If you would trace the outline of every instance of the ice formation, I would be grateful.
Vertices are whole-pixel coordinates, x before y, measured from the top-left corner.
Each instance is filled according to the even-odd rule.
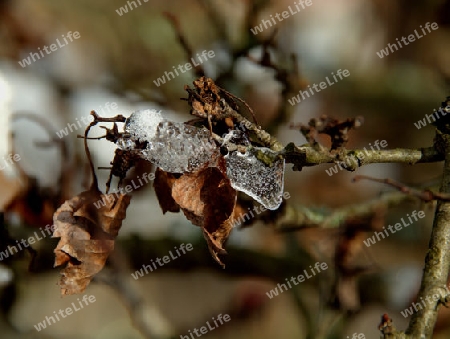
[[[132,150],[139,153],[142,158],[153,163],[164,171],[174,173],[194,172],[207,163],[214,163],[219,155],[219,150],[206,129],[188,125],[181,123],[168,121],[162,117],[159,111],[149,109],[136,111],[126,120],[125,127],[125,132],[131,137],[120,139],[117,143],[120,149],[128,150]],[[136,149],[135,142],[147,142],[146,148],[141,149]]]
[[[174,173],[194,172],[207,164],[211,166],[215,166],[220,155],[219,149],[211,138],[209,133],[206,129],[166,120],[161,115],[159,111],[153,110],[140,110],[131,114],[125,124],[125,132],[129,135],[118,140],[117,144],[120,149],[136,152],[144,159],[153,163],[164,171]],[[252,147],[245,134],[239,131],[232,131],[224,136],[224,147],[229,142],[247,146],[247,151],[243,154],[238,151],[229,152],[225,157],[226,161],[227,173],[233,188],[247,194],[267,208],[273,210],[277,209],[281,205],[284,186],[284,171],[285,163],[284,159],[276,159],[270,166],[258,159],[257,154],[274,159],[277,154],[266,147]],[[145,148],[136,147],[136,143],[145,144]]]
[[[248,150],[243,154],[238,151],[234,151],[225,156],[227,169],[227,175],[231,182],[232,187],[247,194],[260,203],[268,209],[275,210],[281,205],[284,186],[284,175],[285,163],[284,159],[277,159],[270,166],[258,159],[255,153],[260,152],[267,155],[275,155],[275,153],[269,149],[264,147],[256,147]]]

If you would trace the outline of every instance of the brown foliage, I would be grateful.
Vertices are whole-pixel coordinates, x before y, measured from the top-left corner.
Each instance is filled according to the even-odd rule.
[[[193,173],[186,173],[177,178],[172,174],[158,170],[154,184],[158,199],[163,212],[182,210],[188,220],[190,220],[193,224],[201,227],[211,253],[214,259],[223,266],[224,265],[217,255],[227,253],[222,246],[228,238],[232,228],[233,213],[235,209],[237,193],[231,186],[230,180],[226,176],[225,172],[216,167],[208,167]]]
[[[91,188],[89,191],[85,191],[64,203],[54,214],[54,221],[55,229],[52,237],[60,237],[60,241],[55,249],[55,266],[67,264],[63,270],[60,283],[62,295],[82,293],[95,275],[103,268],[108,257],[114,248],[114,242],[126,213],[127,208],[130,202],[131,196],[124,194],[111,194],[103,195],[100,191]],[[97,209],[93,203],[102,201],[106,204]]]

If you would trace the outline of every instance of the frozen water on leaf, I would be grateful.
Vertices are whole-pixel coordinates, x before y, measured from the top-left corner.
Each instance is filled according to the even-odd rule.
[[[151,139],[145,151],[145,159],[154,163],[164,171],[177,173],[192,172],[197,170],[208,162],[213,165],[219,154],[218,148],[211,138],[209,133],[206,129],[202,129],[181,123],[166,121],[162,121],[158,126],[157,130],[153,139]]]
[[[153,109],[149,109],[145,110],[138,110],[132,113],[129,118],[127,118],[125,125],[125,131],[131,135],[131,138],[143,142],[149,140],[155,136],[158,124],[164,120],[160,112]]]
[[[278,159],[273,162],[271,166],[267,165],[256,157],[257,152],[261,152],[261,155],[272,157],[276,154],[269,149],[264,147],[258,147],[249,149],[243,154],[238,151],[234,151],[225,156],[227,171],[227,175],[231,182],[232,187],[247,194],[260,203],[268,209],[275,210],[281,205],[284,186],[284,175],[285,163],[284,159]]]
[[[139,153],[142,158],[153,163],[164,171],[168,172],[177,173],[192,172],[197,170],[208,162],[214,165],[219,155],[219,149],[211,138],[209,133],[206,129],[175,122],[168,121],[162,117],[159,111],[151,110],[141,110],[133,113],[127,120],[125,124],[125,132],[130,135],[130,139],[122,138],[117,141],[118,147],[125,150],[133,150]],[[147,142],[146,148],[142,149],[135,149],[135,141],[143,142]]]

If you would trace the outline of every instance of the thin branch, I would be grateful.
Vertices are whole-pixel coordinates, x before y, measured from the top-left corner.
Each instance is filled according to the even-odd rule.
[[[172,25],[175,31],[179,43],[186,53],[189,60],[193,60],[194,56],[194,52],[193,50],[187,41],[182,32],[181,26],[179,21],[176,17],[176,16],[169,12],[164,12],[163,14]],[[195,75],[198,77],[204,76],[205,74],[204,70],[202,65],[197,65],[194,67]]]
[[[215,84],[213,79],[203,77],[194,82],[195,89],[191,89],[188,85],[184,86],[189,96],[186,100],[191,107],[191,114],[203,118],[207,118],[211,130],[211,119],[218,120],[223,120],[227,118],[233,118],[234,123],[243,126],[249,131],[253,132],[259,142],[276,152],[285,158],[286,162],[294,164],[293,170],[300,170],[306,166],[312,166],[324,163],[334,163],[338,161],[345,162],[345,170],[353,171],[364,165],[375,163],[405,163],[410,164],[443,161],[443,153],[439,152],[439,148],[432,147],[418,149],[403,149],[381,150],[379,146],[373,146],[378,149],[349,150],[341,149],[334,153],[317,143],[306,146],[296,146],[292,142],[285,147],[274,137],[269,133],[242,116],[230,102],[219,96],[221,88]],[[339,130],[343,126],[346,131],[348,124],[357,126],[361,123],[359,119],[350,119],[342,125],[330,119],[332,130]]]
[[[342,165],[342,168],[352,172],[361,166],[376,163],[399,163],[410,164],[438,162],[444,160],[444,156],[433,147],[427,148],[413,149],[403,149],[399,148],[390,150],[369,150],[365,149],[347,150],[342,150],[340,155],[340,161],[345,163],[345,169]],[[319,150],[312,146],[295,146],[292,142],[286,146],[283,152],[287,163],[295,164],[293,170],[300,170],[304,167],[312,166],[325,163],[336,163],[336,155],[331,154],[323,150]]]
[[[279,215],[274,223],[274,229],[281,231],[292,231],[307,228],[313,228],[318,227],[331,229],[340,227],[344,221],[353,218],[370,216],[377,210],[382,207],[386,208],[396,206],[408,201],[417,201],[417,199],[399,192],[391,192],[383,195],[379,198],[371,201],[352,205],[337,209],[328,216],[321,211],[317,211],[303,206],[298,206],[287,204],[283,212]]]
[[[395,188],[401,192],[409,195],[417,197],[425,202],[429,202],[435,200],[450,201],[450,195],[448,194],[438,192],[434,192],[429,189],[420,190],[406,186],[389,178],[385,179],[381,179],[373,178],[369,176],[362,175],[358,175],[353,178],[353,183],[362,180],[368,180],[380,183],[383,183]]]
[[[436,209],[432,232],[430,239],[429,248],[425,260],[425,266],[420,289],[417,299],[426,299],[438,295],[440,299],[436,302],[428,302],[423,304],[424,308],[413,314],[408,328],[406,332],[412,338],[424,337],[426,339],[432,338],[434,328],[437,318],[439,306],[447,302],[450,296],[450,292],[446,285],[450,269],[450,202],[446,201],[438,201]],[[450,191],[450,134],[441,134],[438,130],[437,135],[437,148],[442,148],[445,152],[445,161],[440,192],[448,194]]]

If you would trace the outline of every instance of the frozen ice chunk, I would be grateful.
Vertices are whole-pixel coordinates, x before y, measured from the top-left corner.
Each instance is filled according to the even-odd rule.
[[[154,137],[159,123],[164,120],[160,112],[153,109],[148,109],[146,110],[138,110],[132,113],[125,123],[125,131],[130,134],[132,139],[137,140],[142,142],[147,141]]]
[[[227,175],[231,182],[232,187],[247,194],[270,210],[275,210],[281,205],[284,186],[284,175],[285,163],[284,159],[276,159],[270,166],[266,164],[256,156],[259,151],[261,156],[275,157],[276,153],[265,147],[258,147],[249,149],[243,154],[238,151],[231,152],[225,156],[227,171]]]
[[[135,112],[126,120],[125,127],[125,132],[129,134],[129,137],[120,138],[116,143],[118,147],[124,150],[137,152],[142,158],[153,163],[164,171],[174,173],[194,172],[207,163],[211,166],[215,165],[220,153],[218,148],[206,129],[175,122],[168,121],[162,117],[159,111],[151,110],[140,110]],[[139,150],[136,146],[136,142],[142,143],[146,143],[145,148]]]
[[[149,142],[144,152],[144,158],[153,163],[165,171],[175,173],[194,172],[207,163],[211,166],[214,166],[219,156],[219,149],[211,138],[209,133],[206,129],[174,122],[164,121],[159,123],[155,135]]]

